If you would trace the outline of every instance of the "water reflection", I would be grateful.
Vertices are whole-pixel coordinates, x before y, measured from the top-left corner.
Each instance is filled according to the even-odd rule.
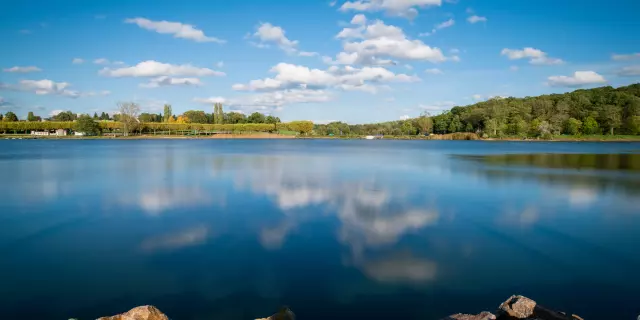
[[[269,314],[276,305],[289,304],[306,319],[322,318],[320,308],[364,318],[389,314],[406,319],[429,319],[460,311],[460,303],[482,309],[516,292],[544,297],[546,303],[596,319],[604,312],[598,305],[581,303],[600,298],[603,292],[621,299],[640,283],[635,274],[640,261],[637,255],[639,180],[636,154],[587,155],[579,144],[555,144],[546,151],[560,149],[564,154],[509,154],[514,150],[488,149],[489,144],[443,143],[434,144],[339,142],[274,142],[146,141],[124,145],[105,140],[106,147],[85,158],[74,147],[64,156],[51,156],[53,151],[18,159],[0,158],[15,186],[0,191],[0,251],[8,262],[0,265],[0,274],[12,274],[0,291],[7,304],[2,314],[20,314],[34,299],[54,301],[62,307],[44,306],[38,318],[95,317],[138,304],[155,304],[178,319],[253,318]],[[571,300],[562,295],[577,284],[589,284],[593,290],[579,290]],[[34,194],[48,206],[35,205],[29,201]],[[39,169],[28,171],[34,157]],[[509,149],[511,144],[496,144],[497,148]],[[78,309],[79,300],[86,309]]]

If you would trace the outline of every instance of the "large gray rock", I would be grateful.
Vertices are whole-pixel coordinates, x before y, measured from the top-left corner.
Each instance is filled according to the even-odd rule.
[[[504,312],[509,316],[516,319],[528,319],[534,314],[534,310],[536,306],[536,302],[526,297],[519,295],[513,295],[499,306],[500,311]]]
[[[169,320],[169,318],[154,306],[147,305],[134,308],[129,311],[125,313],[109,317],[103,317],[96,320]]]
[[[455,314],[441,320],[495,320],[496,316],[489,312],[486,312],[486,311],[476,315],[464,314]]]

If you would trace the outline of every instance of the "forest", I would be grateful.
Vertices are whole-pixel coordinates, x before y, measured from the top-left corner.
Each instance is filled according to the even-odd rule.
[[[371,135],[375,134],[392,135],[442,134],[461,132],[473,132],[485,137],[533,137],[550,138],[555,135],[578,135],[615,134],[636,135],[640,134],[640,83],[617,88],[607,87],[578,90],[568,93],[519,98],[495,98],[464,107],[457,106],[441,114],[435,115],[423,114],[417,118],[380,123],[351,125],[341,122],[335,122],[327,124],[316,124],[314,130],[317,135]]]
[[[111,115],[104,113],[91,115],[78,115],[70,111],[61,112],[43,121],[30,111],[25,122],[10,111],[0,117],[0,129],[24,132],[43,129],[76,129],[97,134],[105,130],[112,132],[124,128],[124,132],[139,133],[166,131],[209,130],[277,132],[285,129],[307,135],[324,136],[352,136],[377,135],[406,136],[459,133],[474,133],[483,138],[495,138],[508,137],[549,139],[559,135],[640,135],[640,83],[617,88],[604,87],[577,90],[568,93],[519,98],[509,97],[500,97],[466,106],[457,106],[438,115],[423,114],[417,118],[379,123],[353,125],[342,122],[334,122],[327,124],[314,124],[309,121],[301,121],[284,124],[276,117],[255,112],[249,115],[237,112],[224,113],[222,104],[214,104],[213,114],[198,110],[190,110],[178,115],[173,114],[171,105],[165,105],[163,114],[141,113],[136,103],[127,103],[123,105],[134,109],[121,109],[119,113]]]

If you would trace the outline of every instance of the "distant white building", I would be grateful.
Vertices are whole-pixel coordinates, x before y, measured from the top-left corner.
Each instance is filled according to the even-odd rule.
[[[83,132],[75,132],[75,136],[85,136],[85,133]]]
[[[50,132],[46,131],[31,131],[31,135],[42,136],[49,136],[50,134]]]
[[[55,133],[56,136],[65,136],[67,135],[67,131],[64,129],[57,129]]]

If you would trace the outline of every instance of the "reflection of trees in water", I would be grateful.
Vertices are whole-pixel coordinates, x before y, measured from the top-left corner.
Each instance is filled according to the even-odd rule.
[[[460,155],[454,155],[453,157],[470,160],[480,161],[486,164],[495,165],[520,166],[561,169],[588,169],[617,170],[640,171],[640,154],[505,154],[501,155],[486,155],[482,156]]]
[[[452,156],[453,158],[483,163],[489,165],[485,167],[459,165],[456,170],[479,175],[494,180],[513,180],[532,181],[548,185],[569,187],[571,202],[583,203],[593,198],[595,193],[607,191],[613,191],[632,196],[640,194],[640,175],[636,171],[640,171],[640,154],[543,154],[525,155],[511,154],[509,155],[466,156]],[[535,168],[546,168],[550,170],[530,170]],[[569,169],[581,169],[575,171]]]

